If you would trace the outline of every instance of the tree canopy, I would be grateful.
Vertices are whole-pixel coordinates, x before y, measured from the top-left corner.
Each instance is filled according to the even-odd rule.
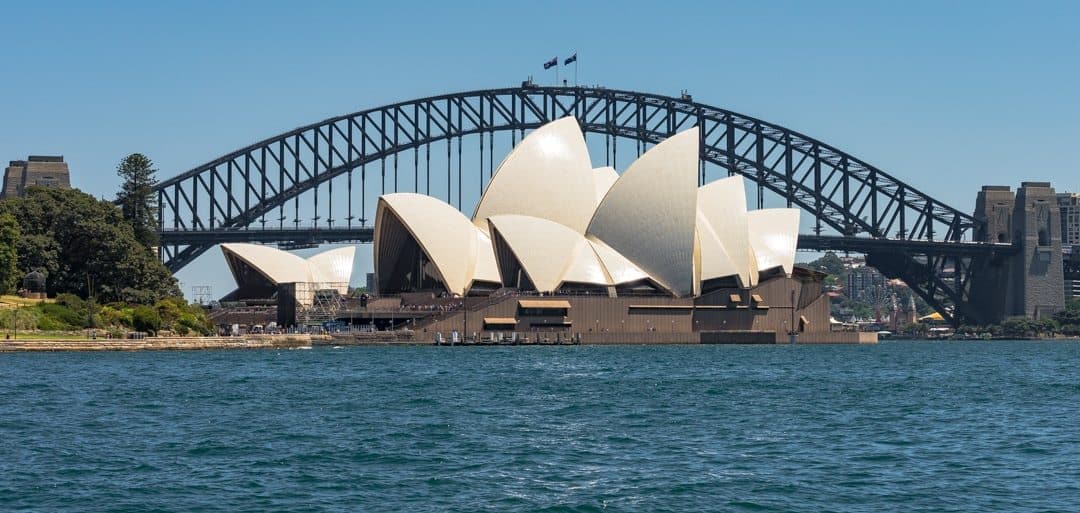
[[[143,240],[138,239],[134,227],[126,221],[121,210],[111,203],[99,200],[78,190],[34,187],[27,189],[26,197],[0,202],[0,213],[8,213],[16,219],[22,230],[17,243],[18,267],[22,273],[38,270],[46,273],[46,288],[49,295],[72,293],[84,298],[92,294],[104,302],[121,301],[148,304],[163,298],[181,295],[176,281]]]
[[[155,172],[151,159],[140,153],[134,153],[124,158],[118,166],[117,173],[123,180],[117,199],[123,213],[123,217],[132,226],[137,240],[147,247],[157,246],[158,242],[156,229],[157,225],[157,200],[153,192],[153,188],[156,183]]]
[[[18,244],[20,237],[20,227],[15,217],[7,213],[0,213],[0,293],[9,293],[17,286],[20,276],[18,264]]]

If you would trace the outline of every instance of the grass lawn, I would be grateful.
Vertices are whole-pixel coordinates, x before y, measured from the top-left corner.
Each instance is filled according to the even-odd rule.
[[[11,295],[0,295],[0,309],[22,307],[30,306],[44,302],[49,303],[55,302],[55,299],[37,299],[23,298],[19,296]]]

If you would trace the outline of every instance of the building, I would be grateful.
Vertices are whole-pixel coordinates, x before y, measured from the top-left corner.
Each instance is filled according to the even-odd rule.
[[[223,304],[230,303],[246,306],[264,306],[273,305],[277,307],[277,323],[283,326],[289,326],[306,321],[324,321],[335,314],[334,310],[341,297],[347,295],[353,267],[355,246],[348,246],[323,252],[306,259],[285,251],[267,246],[241,243],[221,244],[222,252],[237,285],[236,289],[220,299]]]
[[[61,156],[38,156],[30,155],[27,160],[10,161],[5,171],[2,190],[0,190],[0,199],[14,198],[25,196],[25,188],[33,186],[70,188],[70,181],[68,165]]]
[[[491,179],[471,218],[439,199],[409,192],[382,195],[377,206],[374,240],[375,287],[379,296],[399,296],[403,308],[421,312],[436,304],[441,315],[409,321],[429,332],[461,332],[474,339],[506,333],[602,342],[648,339],[655,342],[727,340],[777,342],[796,334],[824,340],[829,337],[829,300],[822,292],[823,274],[794,267],[800,212],[796,209],[747,210],[742,176],[727,177],[698,187],[699,134],[697,128],[678,133],[645,152],[621,174],[611,167],[593,169],[581,129],[572,116],[541,126],[514,148]]]
[[[1080,245],[1080,193],[1060,193],[1056,195],[1060,212],[1062,245],[1066,247],[1076,245]]]
[[[848,274],[845,293],[849,298],[857,300],[866,300],[875,299],[879,296],[887,292],[888,279],[875,268],[863,265],[863,266],[853,268]]]
[[[1064,291],[1066,301],[1075,300],[1080,300],[1080,245],[1069,246],[1065,251],[1066,255],[1064,263]]]

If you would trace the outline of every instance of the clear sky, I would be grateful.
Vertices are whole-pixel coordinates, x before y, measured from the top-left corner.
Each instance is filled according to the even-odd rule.
[[[555,81],[540,65],[551,57],[579,53],[579,82],[674,95],[686,88],[700,101],[771,121],[833,144],[964,210],[971,210],[981,184],[1017,185],[1022,180],[1050,180],[1059,191],[1080,191],[1080,168],[1075,157],[1080,131],[1080,2],[514,2],[63,2],[0,2],[4,28],[0,52],[0,159],[13,160],[32,154],[63,154],[71,166],[73,186],[110,199],[118,187],[115,165],[126,154],[141,151],[153,159],[163,179],[255,141],[327,117],[401,100],[454,91],[516,85],[530,73],[542,84]],[[215,296],[228,292],[232,284],[216,249],[180,273],[186,293],[195,284],[213,284]],[[370,269],[370,247],[361,245],[358,272]]]

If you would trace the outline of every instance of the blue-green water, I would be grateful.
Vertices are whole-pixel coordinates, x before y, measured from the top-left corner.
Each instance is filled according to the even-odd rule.
[[[617,347],[361,348],[276,351],[0,354],[0,511],[839,511],[1078,511],[1080,500],[1080,342],[893,342],[872,346],[633,346]]]

